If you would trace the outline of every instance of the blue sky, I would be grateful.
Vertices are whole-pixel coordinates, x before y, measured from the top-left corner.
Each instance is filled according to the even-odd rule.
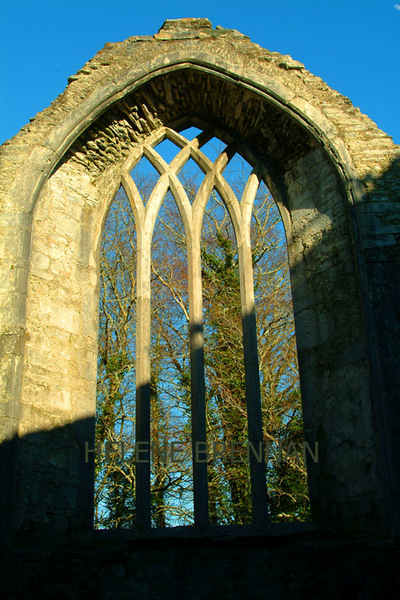
[[[216,25],[237,29],[265,48],[287,54],[304,63],[306,68],[346,96],[400,144],[400,0],[378,0],[250,0],[246,2],[234,0],[169,0],[163,1],[127,0],[1,0],[0,49],[0,143],[11,137],[38,112],[47,107],[65,88],[68,76],[73,74],[107,42],[120,41],[130,36],[156,33],[166,18],[207,17]]]

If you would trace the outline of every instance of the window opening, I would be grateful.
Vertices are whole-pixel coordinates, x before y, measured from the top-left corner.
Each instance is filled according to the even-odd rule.
[[[248,438],[245,377],[243,355],[240,285],[237,244],[232,223],[225,205],[215,188],[205,210],[202,232],[202,270],[206,388],[207,408],[207,439],[212,455],[208,465],[210,524],[241,524],[251,523],[251,497],[249,465],[247,459],[246,443]]]
[[[181,131],[180,132],[181,135],[185,137],[188,141],[191,141],[201,133],[202,133],[202,130],[196,127],[192,126],[190,127],[185,129]]]
[[[110,209],[105,223],[101,248],[97,393],[95,438],[98,451],[95,464],[95,499],[94,528],[132,528],[135,523],[135,455],[135,361],[136,339],[136,230],[132,210],[123,188],[121,186]]]
[[[252,168],[248,162],[239,154],[235,153],[229,162],[224,172],[224,177],[228,180],[233,191],[238,199],[241,200],[247,181],[249,178],[252,171]],[[260,186],[266,185],[261,182]]]
[[[193,524],[193,478],[191,454],[190,393],[190,378],[188,292],[186,238],[182,221],[178,208],[172,194],[168,192],[159,212],[152,239],[151,284],[152,288],[151,359],[151,428],[152,524],[157,527],[175,526]]]
[[[98,416],[96,423],[96,440],[105,441],[105,422],[115,444],[125,432],[133,443],[122,449],[122,458],[114,447],[108,456],[117,459],[115,469],[104,463],[104,453],[96,464],[96,527],[167,527],[193,523],[202,529],[210,524],[264,524],[268,521],[305,520],[309,514],[305,466],[293,463],[293,455],[281,462],[273,461],[268,451],[286,443],[292,450],[302,435],[302,429],[296,348],[284,232],[276,207],[259,174],[244,159],[214,138],[198,149],[209,134],[190,130],[200,136],[199,144],[180,138],[178,147],[167,138],[176,134],[167,130],[158,133],[164,141],[143,146],[144,156],[130,174],[138,189],[139,195],[128,174],[122,176],[126,192],[121,188],[108,215],[103,241],[104,269],[126,267],[130,272],[112,285],[102,270],[101,327],[100,344],[110,337],[115,343],[113,363],[103,348],[99,348]],[[122,299],[130,303],[129,318],[123,334],[111,331],[115,310],[125,314]],[[111,400],[106,400],[106,389],[113,383],[115,391]],[[136,410],[132,410],[136,372]],[[125,342],[125,350],[117,349],[117,341]],[[120,406],[126,396],[127,407]],[[137,223],[133,223],[132,205]],[[121,253],[128,252],[129,262]]]
[[[201,183],[204,178],[204,174],[200,168],[191,157],[185,164],[179,172],[178,177],[184,187],[187,196],[191,204],[193,204],[195,198]]]
[[[180,149],[176,144],[167,138],[155,146],[155,149],[168,164],[173,160]]]
[[[130,174],[140,193],[143,200],[145,206],[159,178],[159,174],[157,170],[145,156],[143,156],[132,170]]]
[[[219,156],[226,146],[222,141],[215,137],[213,137],[208,141],[201,147],[201,151],[213,162],[215,162]]]
[[[251,226],[254,284],[257,320],[258,346],[264,439],[269,452],[267,464],[267,480],[269,503],[269,517],[271,522],[296,521],[310,520],[310,510],[307,481],[307,472],[303,454],[304,435],[294,321],[285,233],[278,209],[266,185],[261,182],[254,203]]]

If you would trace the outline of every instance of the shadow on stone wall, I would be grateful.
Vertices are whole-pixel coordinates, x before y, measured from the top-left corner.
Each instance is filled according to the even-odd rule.
[[[392,516],[392,530],[395,537],[400,538],[400,464],[397,458],[400,454],[400,405],[399,401],[400,377],[399,352],[400,326],[400,157],[391,162],[389,168],[377,177],[368,176],[363,182],[368,192],[367,201],[356,205],[353,209],[363,237],[363,258],[366,277],[364,284],[364,292],[369,302],[369,311],[366,311],[365,316],[369,337],[372,371],[374,383],[374,407],[379,438],[379,449],[385,477],[389,509]]]
[[[257,537],[227,535],[219,538],[210,535],[192,539],[185,537],[157,539],[92,540],[86,523],[81,523],[80,537],[60,531],[71,513],[81,506],[84,510],[89,486],[86,477],[92,478],[93,462],[85,463],[85,445],[67,442],[77,436],[82,440],[89,429],[93,429],[93,419],[86,419],[76,423],[49,431],[30,434],[19,441],[19,454],[21,461],[36,458],[36,467],[31,469],[32,489],[22,491],[32,504],[26,515],[23,535],[16,537],[14,548],[0,551],[0,566],[2,597],[6,600],[62,600],[66,599],[125,600],[136,598],[147,600],[186,598],[203,600],[207,598],[253,600],[277,599],[282,600],[374,600],[381,597],[394,598],[393,590],[400,588],[400,544],[392,542],[370,543],[366,541],[352,541],[326,532]],[[67,485],[58,483],[59,478],[65,479],[65,469],[71,469],[71,479],[76,483],[80,481],[84,487],[78,494]],[[1,446],[1,457],[15,451],[15,441]],[[43,477],[42,469],[49,462],[52,466],[52,476]],[[30,518],[37,518],[40,512],[44,522],[29,525]],[[35,501],[35,489],[41,493],[41,502]],[[21,517],[16,503],[16,520]],[[81,535],[85,525],[89,535]]]
[[[1,524],[1,543],[7,545],[12,544],[12,530],[17,532],[17,540],[20,536],[31,544],[36,540],[41,546],[47,537],[57,536],[58,540],[66,540],[69,534],[78,531],[92,531],[93,514],[94,464],[92,455],[85,462],[85,440],[90,449],[94,449],[94,418],[87,418],[50,430],[31,433],[21,438],[15,438],[0,445],[1,469],[1,497],[2,501]]]

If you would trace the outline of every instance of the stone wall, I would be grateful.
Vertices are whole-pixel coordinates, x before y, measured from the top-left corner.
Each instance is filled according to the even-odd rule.
[[[2,463],[2,516],[9,540],[13,531],[65,531],[91,527],[93,472],[83,461],[84,441],[93,440],[95,404],[99,243],[106,212],[141,143],[163,127],[179,130],[191,124],[210,129],[225,142],[235,141],[239,152],[263,174],[280,208],[287,234],[298,345],[306,440],[320,442],[320,463],[310,470],[310,491],[315,522],[342,531],[370,530],[379,537],[398,530],[400,480],[395,457],[399,449],[397,392],[400,383],[397,347],[399,328],[399,148],[347,99],[336,92],[290,57],[262,49],[234,30],[213,29],[207,20],[168,21],[154,37],[136,37],[106,46],[73,77],[64,93],[1,148],[0,179],[1,284],[0,303],[2,314],[0,340]]]
[[[0,569],[4,574],[2,581],[2,592],[5,598],[16,600],[71,600],[80,598],[102,600],[129,600],[135,597],[145,600],[174,600],[181,597],[202,600],[209,598],[251,600],[373,600],[381,597],[394,598],[399,586],[400,549],[398,544],[388,542],[378,545],[361,542],[339,541],[335,536],[307,535],[296,537],[291,536],[267,537],[262,539],[242,538],[218,540],[211,538],[195,541],[187,539],[113,543],[103,543],[54,551],[48,549],[18,550],[8,554],[0,553]]]

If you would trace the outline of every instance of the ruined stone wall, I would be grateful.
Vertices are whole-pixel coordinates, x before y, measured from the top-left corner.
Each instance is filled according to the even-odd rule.
[[[399,232],[398,187],[399,149],[369,118],[294,59],[260,48],[238,32],[213,27],[205,20],[169,22],[153,37],[136,37],[106,46],[73,77],[64,93],[0,149],[1,290],[1,421],[3,444],[3,515],[14,514],[6,523],[17,530],[44,528],[54,532],[90,526],[92,472],[82,459],[84,440],[93,439],[97,345],[98,251],[104,217],[139,144],[162,126],[178,129],[189,124],[211,128],[223,141],[236,141],[239,151],[263,173],[284,217],[288,242],[297,333],[306,439],[320,441],[321,461],[310,475],[312,500],[316,521],[344,530],[370,528],[382,534],[395,527],[400,483],[393,457],[398,448],[397,423],[398,358],[394,345],[400,322],[396,302],[399,286]]]
[[[23,550],[0,554],[0,570],[3,574],[2,591],[4,597],[16,600],[48,600],[84,598],[129,600],[134,596],[143,600],[173,600],[180,597],[198,600],[214,597],[224,600],[235,598],[242,600],[354,600],[374,600],[381,597],[391,598],[400,584],[399,568],[400,562],[400,545],[387,542],[379,545],[360,542],[343,541],[334,537],[309,534],[298,538],[286,536],[260,538],[212,539],[193,540],[183,539],[110,543],[83,545],[52,552],[47,549]]]

